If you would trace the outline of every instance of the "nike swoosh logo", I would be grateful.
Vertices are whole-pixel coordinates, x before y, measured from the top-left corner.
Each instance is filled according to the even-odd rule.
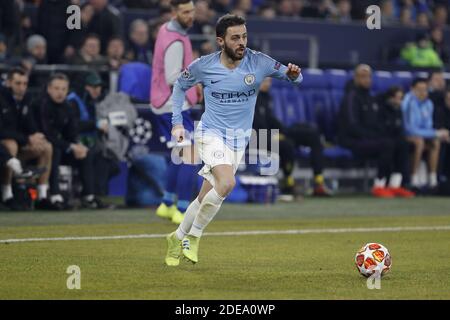
[[[219,80],[215,81],[211,80],[211,84],[214,84],[220,81],[222,80]]]

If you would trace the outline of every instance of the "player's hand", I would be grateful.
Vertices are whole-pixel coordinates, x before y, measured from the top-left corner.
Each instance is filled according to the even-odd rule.
[[[292,80],[296,80],[299,76],[301,72],[301,68],[295,64],[289,63],[287,67],[288,67],[287,72],[286,70],[286,75]]]
[[[439,140],[448,142],[450,137],[449,131],[446,129],[440,129],[435,133],[437,133],[437,137]]]
[[[183,142],[185,137],[185,130],[183,125],[175,125],[172,129],[171,133],[174,138],[175,136],[176,141],[179,143]]]

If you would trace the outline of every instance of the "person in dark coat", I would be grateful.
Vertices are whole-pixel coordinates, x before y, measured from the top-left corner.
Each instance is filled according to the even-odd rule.
[[[43,135],[37,128],[33,115],[30,103],[30,98],[27,94],[28,80],[28,75],[23,69],[17,68],[13,68],[8,73],[5,87],[0,88],[0,143],[7,149],[9,156],[19,158],[24,162],[35,159],[39,168],[41,168],[43,173],[38,180],[38,200],[36,204],[36,208],[41,209],[54,209],[47,200],[48,181],[51,168],[52,148],[50,144]],[[11,168],[6,168],[1,174],[2,196],[2,201],[8,206],[13,209],[20,208],[12,192],[12,181],[13,173],[18,171]]]
[[[88,148],[79,142],[79,129],[78,120],[72,109],[66,100],[69,87],[69,81],[66,75],[60,73],[56,73],[49,78],[46,93],[42,99],[36,101],[33,106],[39,129],[51,143],[53,147],[53,164],[50,179],[50,190],[52,202],[57,202],[64,203],[64,199],[61,194],[59,187],[59,165],[62,163],[77,167],[80,171],[80,175],[82,186],[82,197],[81,202],[82,206],[91,209],[102,208],[103,204],[94,194],[94,177],[93,157]]]
[[[85,77],[84,84],[84,90],[79,97],[75,92],[70,93],[67,99],[75,117],[78,119],[78,127],[80,136],[80,140],[82,144],[89,148],[89,152],[93,154],[94,162],[94,169],[96,174],[96,178],[94,182],[94,195],[108,195],[108,185],[110,178],[119,173],[119,162],[113,157],[109,158],[103,155],[97,144],[100,137],[107,134],[109,126],[107,119],[98,119],[96,115],[96,105],[104,99],[103,83],[98,73],[92,72]]]
[[[339,144],[351,150],[356,157],[363,159],[373,159],[377,161],[378,172],[372,190],[372,194],[377,197],[390,198],[396,196],[405,196],[409,197],[413,195],[400,188],[399,182],[395,181],[394,188],[387,187],[387,182],[392,172],[392,165],[396,146],[392,137],[386,136],[384,126],[380,119],[380,106],[370,92],[372,84],[372,71],[371,67],[365,64],[360,64],[355,69],[354,79],[349,82],[346,87],[346,91],[342,101],[338,116],[338,140]]]
[[[447,88],[444,94],[444,105],[439,105],[435,106],[434,113],[434,124],[436,129],[446,129],[450,131],[450,88]],[[440,155],[439,162],[439,174],[441,180],[450,181],[450,142],[443,142],[441,145]]]
[[[414,196],[407,188],[409,185],[410,180],[409,157],[409,144],[406,139],[404,130],[403,117],[401,106],[404,95],[403,89],[397,86],[392,86],[384,93],[378,97],[378,101],[380,108],[379,119],[383,127],[384,135],[388,138],[393,140],[394,144],[393,164],[391,165],[392,171],[389,180],[391,188],[397,188],[396,192],[401,193],[405,196]]]
[[[314,174],[314,183],[313,196],[331,196],[331,193],[325,185],[323,175],[323,149],[320,138],[320,134],[316,128],[306,123],[297,123],[289,127],[282,124],[275,116],[272,109],[272,99],[269,92],[271,84],[271,78],[266,78],[261,85],[257,99],[253,124],[253,129],[257,130],[262,129],[278,129],[280,133],[275,138],[279,141],[280,165],[284,176],[284,180],[282,188],[282,193],[287,194],[294,194],[295,181],[292,175],[296,158],[295,151],[298,146],[307,146],[311,148],[311,152],[310,159]],[[271,146],[270,140],[266,146]]]
[[[71,5],[71,0],[42,0],[38,10],[37,27],[37,32],[35,33],[42,35],[47,41],[47,57],[50,64],[60,63],[64,62],[63,55],[69,39],[68,34],[73,30],[68,30],[66,25],[68,16],[66,12],[67,8]]]

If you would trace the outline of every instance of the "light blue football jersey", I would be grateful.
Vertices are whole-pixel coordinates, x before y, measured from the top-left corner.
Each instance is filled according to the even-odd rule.
[[[203,86],[205,103],[205,111],[202,116],[196,133],[216,135],[224,139],[225,143],[233,150],[240,150],[246,147],[250,137],[256,101],[261,82],[267,77],[271,77],[299,84],[303,79],[301,74],[294,82],[286,76],[287,66],[260,52],[247,48],[244,57],[238,67],[234,69],[227,68],[220,61],[220,51],[194,60],[180,76],[174,86],[172,97],[173,108],[172,125],[182,124],[181,110],[185,99],[185,91],[200,82]]]

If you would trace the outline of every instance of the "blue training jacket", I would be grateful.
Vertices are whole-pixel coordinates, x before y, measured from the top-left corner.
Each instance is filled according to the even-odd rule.
[[[411,92],[408,92],[403,99],[401,108],[402,110],[405,133],[408,136],[416,136],[426,138],[436,138],[436,131],[433,127],[433,109],[434,109],[432,101],[428,99],[421,101]]]

